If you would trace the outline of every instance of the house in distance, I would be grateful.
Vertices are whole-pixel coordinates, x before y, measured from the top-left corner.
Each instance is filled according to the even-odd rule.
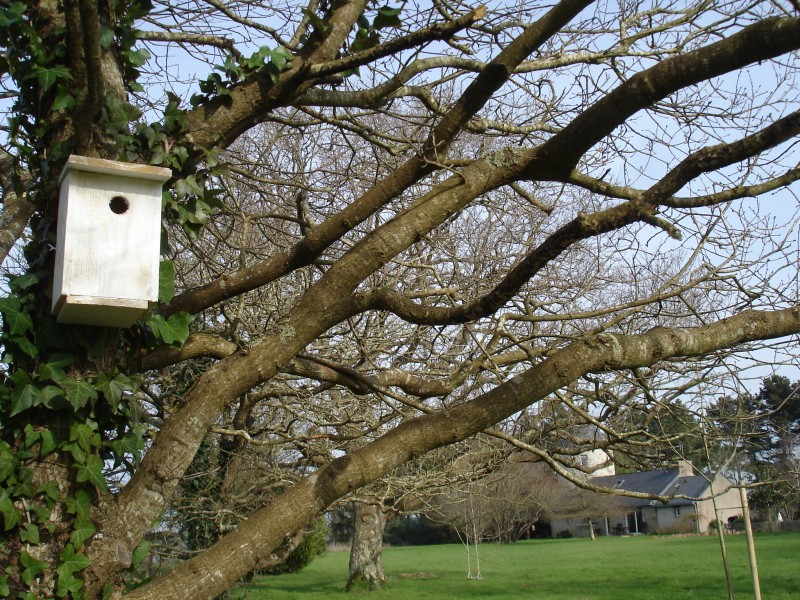
[[[695,475],[690,461],[682,461],[673,468],[618,474],[606,474],[588,479],[591,484],[606,488],[644,494],[670,497],[667,503],[649,498],[625,496],[608,496],[583,490],[575,492],[581,496],[580,510],[576,511],[574,507],[554,510],[550,520],[553,536],[590,537],[589,525],[591,521],[595,535],[620,535],[654,533],[707,533],[715,520],[715,507],[723,524],[742,515],[741,500],[736,486],[723,475],[719,474],[710,482],[704,475]]]

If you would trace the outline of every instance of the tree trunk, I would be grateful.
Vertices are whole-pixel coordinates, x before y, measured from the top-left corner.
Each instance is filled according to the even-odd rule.
[[[383,586],[385,579],[382,562],[382,538],[386,522],[386,518],[379,505],[354,502],[354,520],[355,524],[349,566],[349,575],[345,590],[349,591],[360,589],[376,590]]]

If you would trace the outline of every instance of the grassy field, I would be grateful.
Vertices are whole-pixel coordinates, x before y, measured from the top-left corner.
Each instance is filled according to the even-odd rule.
[[[484,544],[480,546],[482,580],[467,580],[466,575],[466,554],[463,546],[454,545],[421,547],[389,548],[384,551],[384,566],[389,583],[384,590],[372,593],[347,594],[342,591],[346,578],[349,555],[347,551],[329,552],[298,574],[256,578],[251,584],[236,591],[233,597],[250,600],[284,599],[303,600],[351,600],[355,596],[368,596],[370,600],[460,599],[471,597],[506,599],[589,600],[626,600],[727,599],[727,594],[718,541],[715,537],[638,536],[598,538],[595,543],[587,539],[537,540],[508,545]],[[795,600],[800,598],[800,534],[764,534],[756,537],[762,595],[767,600]],[[737,599],[753,598],[745,536],[738,535],[726,537]]]

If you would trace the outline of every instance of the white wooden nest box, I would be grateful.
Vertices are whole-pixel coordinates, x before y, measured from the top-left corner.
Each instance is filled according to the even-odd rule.
[[[61,175],[52,310],[60,323],[129,327],[158,299],[162,185],[172,175],[169,169],[71,155]]]

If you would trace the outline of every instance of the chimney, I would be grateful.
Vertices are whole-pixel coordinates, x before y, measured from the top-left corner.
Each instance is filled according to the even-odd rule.
[[[678,461],[677,465],[678,473],[678,477],[689,477],[694,475],[694,471],[693,467],[692,462],[688,460],[683,459]]]

